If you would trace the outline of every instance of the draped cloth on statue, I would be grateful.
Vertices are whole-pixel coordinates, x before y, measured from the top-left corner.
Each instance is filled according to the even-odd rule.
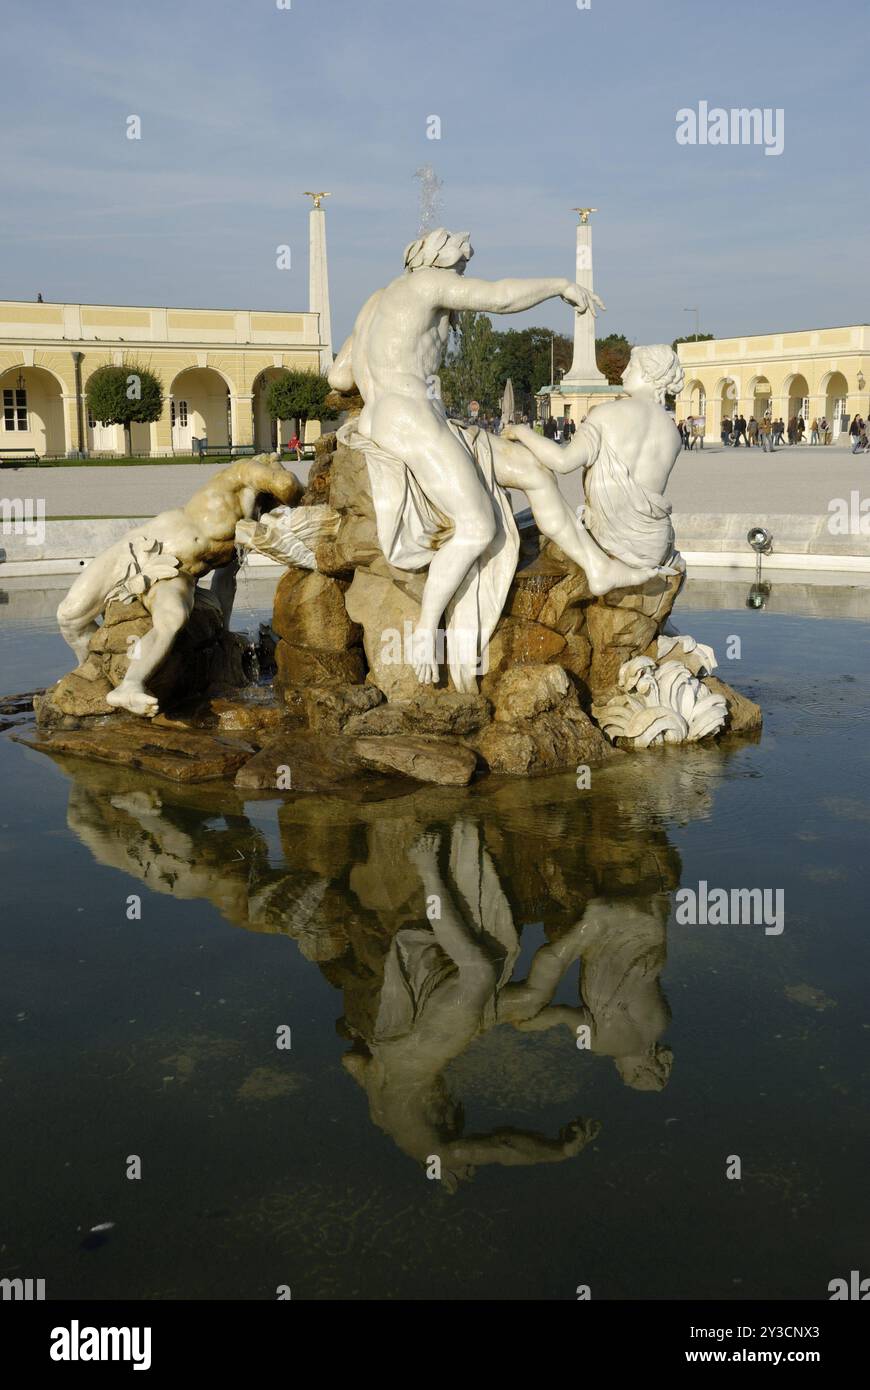
[[[454,686],[461,691],[476,691],[476,675],[485,669],[482,659],[501,613],[515,572],[519,549],[519,537],[507,492],[496,482],[490,436],[484,431],[447,420],[447,425],[475,461],[482,483],[491,500],[497,528],[492,542],[472,565],[445,612],[447,660]],[[338,441],[365,454],[375,511],[378,540],[387,561],[401,570],[420,570],[429,564],[435,551],[452,533],[452,520],[430,502],[407,465],[356,430],[354,421],[349,421],[337,431]]]
[[[384,980],[374,1032],[374,1041],[387,1042],[411,1034],[429,999],[446,979],[461,974],[463,961],[479,953],[497,964],[492,997],[484,1004],[481,1014],[481,1028],[492,1026],[497,1020],[498,995],[510,979],[521,948],[510,909],[488,852],[482,846],[479,827],[470,822],[457,821],[452,828],[448,873],[443,887],[450,893],[450,908],[461,920],[461,925],[445,922],[441,932],[442,945],[431,928],[401,928],[392,940],[385,965]]]
[[[618,456],[601,431],[591,420],[579,427],[592,445],[592,461],[587,467],[584,477],[585,506],[583,512],[583,524],[598,545],[606,552],[630,565],[641,567],[659,567],[674,555],[675,536],[671,519],[671,507],[660,494],[648,491],[631,474],[627,466]]]

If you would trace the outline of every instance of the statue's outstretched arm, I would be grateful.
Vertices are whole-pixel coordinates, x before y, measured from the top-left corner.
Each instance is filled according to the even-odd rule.
[[[551,471],[559,473],[568,473],[590,465],[596,458],[600,444],[600,437],[597,429],[584,422],[578,426],[570,445],[564,446],[539,434],[527,425],[509,425],[502,431],[502,438],[520,443]]]
[[[259,493],[266,493],[276,498],[281,504],[294,505],[302,494],[304,488],[293,473],[279,465],[271,466],[248,460],[238,463],[239,480],[244,486],[253,488]]]
[[[597,1134],[600,1127],[596,1121],[578,1119],[563,1128],[556,1139],[534,1132],[505,1127],[484,1135],[474,1135],[455,1140],[441,1146],[439,1152],[444,1163],[480,1166],[491,1164],[506,1166],[522,1166],[561,1161],[577,1155]]]
[[[472,310],[485,312],[508,313],[517,312],[532,308],[550,298],[561,297],[582,311],[590,306],[588,293],[569,280],[560,277],[540,279],[505,279],[492,282],[480,279],[435,271],[428,282],[437,292],[439,306],[453,311]]]

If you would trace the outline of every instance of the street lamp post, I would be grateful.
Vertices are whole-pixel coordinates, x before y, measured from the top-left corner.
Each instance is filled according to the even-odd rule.
[[[684,308],[683,312],[695,313],[695,338],[699,338],[699,309],[696,305],[692,307]]]

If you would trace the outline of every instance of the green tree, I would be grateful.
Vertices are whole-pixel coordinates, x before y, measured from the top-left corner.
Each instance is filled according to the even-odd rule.
[[[572,359],[573,345],[569,338],[545,328],[530,327],[522,330],[511,329],[496,333],[496,355],[495,366],[498,392],[500,396],[509,377],[512,381],[518,410],[533,414],[533,399],[543,386],[551,383],[553,374],[557,378],[568,369]]]
[[[496,410],[499,395],[495,367],[496,337],[491,321],[487,315],[470,310],[459,312],[454,323],[446,356],[440,372],[441,394],[447,410],[464,416],[471,401],[478,400],[483,414]]]
[[[699,333],[675,338],[672,343],[672,349],[676,352],[679,344],[684,343],[692,343],[712,340],[715,335],[708,333]]]
[[[308,420],[315,419],[323,421],[335,419],[337,414],[325,401],[331,390],[326,376],[312,371],[296,370],[287,370],[269,384],[266,397],[266,405],[271,418],[285,421],[298,420],[300,437],[304,438],[305,426]]]
[[[104,424],[123,425],[125,432],[125,447],[128,457],[132,454],[131,427],[133,423],[153,423],[161,417],[163,405],[163,390],[160,378],[137,361],[131,359],[118,366],[105,366],[97,369],[88,380],[85,395],[88,409],[93,418]]]
[[[599,369],[607,378],[609,384],[616,385],[621,383],[623,373],[628,364],[632,346],[628,339],[622,334],[613,333],[605,337],[595,339],[596,362]]]

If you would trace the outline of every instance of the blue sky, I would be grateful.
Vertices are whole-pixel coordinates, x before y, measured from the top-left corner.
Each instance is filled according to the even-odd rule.
[[[414,169],[431,162],[443,182],[443,222],[473,234],[475,275],[572,275],[575,204],[595,204],[595,284],[608,306],[598,332],[623,331],[634,341],[666,341],[695,327],[686,306],[700,305],[701,329],[724,335],[868,320],[867,10],[858,0],[731,0],[593,0],[586,11],[570,0],[357,0],[238,0],[67,0],[61,4],[3,0],[1,103],[5,155],[0,208],[0,297],[262,308],[307,308],[307,187],[333,191],[326,205],[335,346],[369,291],[399,272],[402,247],[416,234],[420,211]],[[762,147],[682,147],[675,142],[676,111],[703,100],[715,106],[783,107],[786,145],[780,157],[765,157]],[[510,320],[570,331],[571,312],[559,301]],[[292,270],[276,269],[276,246],[292,246]],[[127,116],[142,118],[142,140],[126,139]],[[442,139],[426,139],[427,116],[441,118]]]

